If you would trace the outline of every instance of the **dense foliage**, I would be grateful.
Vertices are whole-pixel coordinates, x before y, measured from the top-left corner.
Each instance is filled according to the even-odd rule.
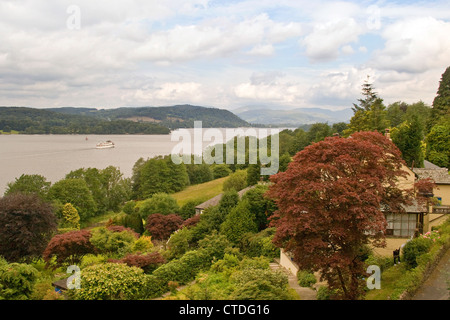
[[[0,199],[0,255],[10,262],[17,262],[24,259],[28,260],[35,257],[39,257],[42,253],[57,227],[57,219],[53,212],[53,208],[49,204],[44,202],[41,198],[34,194],[30,195],[18,193],[14,193],[6,196]]]

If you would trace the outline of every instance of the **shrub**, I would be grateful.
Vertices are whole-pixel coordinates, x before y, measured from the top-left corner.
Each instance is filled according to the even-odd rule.
[[[417,265],[417,258],[424,254],[428,252],[434,242],[430,239],[421,237],[419,237],[407,242],[403,248],[403,260],[409,268],[415,268]]]
[[[141,205],[139,211],[141,215],[142,219],[146,220],[149,215],[158,213],[165,215],[172,214],[179,211],[179,207],[176,200],[171,195],[164,193],[155,193],[151,198],[144,201]]]
[[[146,284],[146,279],[142,269],[135,267],[131,267],[124,264],[112,263],[106,263],[102,264],[90,266],[83,270],[81,281],[81,289],[76,289],[75,291],[74,298],[78,300],[117,300],[121,299],[128,300],[132,300],[143,295],[140,291]]]
[[[193,280],[198,272],[209,267],[211,263],[211,258],[208,253],[207,249],[200,249],[198,250],[190,251],[184,254],[181,258],[173,260],[163,265],[154,271],[153,274],[155,276],[166,284],[170,281],[175,281],[181,284],[185,284]]]
[[[128,214],[121,218],[121,224],[126,228],[128,228],[139,234],[140,234],[144,233],[144,228],[142,219],[139,213],[131,213],[133,214]]]
[[[182,225],[181,227],[183,228],[186,227],[192,227],[196,225],[200,220],[201,216],[200,215],[196,215],[192,217],[185,220]]]
[[[231,174],[225,181],[223,185],[223,191],[228,191],[232,189],[239,191],[243,189],[247,186],[247,171],[245,170],[237,170],[237,171]]]
[[[126,202],[122,209],[122,211],[128,215],[130,215],[137,212],[136,207],[136,203],[133,201],[130,201]]]
[[[212,170],[214,179],[216,179],[228,176],[232,171],[227,164],[216,164],[212,166]]]
[[[317,280],[313,273],[310,272],[305,270],[300,270],[297,272],[297,276],[298,284],[302,287],[310,287],[316,283],[318,281]]]
[[[100,253],[111,254],[118,254],[122,255],[128,253],[132,251],[132,247],[136,239],[135,234],[126,230],[118,232],[112,231],[106,228],[99,228],[92,231],[92,235],[90,241],[93,245]]]
[[[326,286],[320,286],[317,291],[317,292],[316,296],[317,300],[330,300],[331,298],[331,290]]]
[[[232,300],[285,300],[290,299],[287,288],[288,280],[287,275],[279,271],[273,271],[269,269],[258,269],[248,268],[234,273],[231,277],[232,282],[236,284],[236,289],[232,295]]]
[[[153,252],[144,255],[136,254],[129,254],[125,257],[119,260],[114,260],[110,259],[109,262],[120,263],[124,263],[129,266],[140,267],[144,272],[148,274],[152,272],[156,269],[162,264],[166,263],[166,261],[159,252]]]
[[[264,256],[271,258],[275,258],[279,256],[280,252],[278,248],[273,244],[272,240],[275,232],[275,228],[268,228],[256,234],[252,233],[248,233],[244,235],[240,242],[240,246],[242,251],[247,255],[251,257],[255,257]]]
[[[83,269],[89,266],[99,264],[106,262],[107,258],[103,255],[99,254],[95,255],[96,254],[88,254],[82,257],[80,264],[80,268]]]
[[[4,299],[7,300],[26,300],[30,298],[32,294],[34,286],[38,276],[38,271],[33,267],[27,264],[15,263],[8,264],[3,262],[0,266],[0,300]]]
[[[80,229],[80,217],[76,208],[69,203],[67,203],[63,206],[62,211],[62,221],[61,225],[62,227],[75,229]]]
[[[195,207],[204,201],[198,200],[190,200],[184,204],[180,209],[179,211],[179,215],[185,220],[194,216],[195,214]]]
[[[49,265],[53,258],[56,258],[56,263],[59,267],[65,263],[75,264],[79,263],[84,255],[97,252],[95,248],[90,241],[91,235],[90,231],[86,230],[75,230],[77,231],[72,231],[62,234],[54,236],[49,243],[43,254],[43,260]]]
[[[183,219],[179,216],[174,214],[165,215],[159,214],[151,214],[148,218],[145,227],[147,231],[151,234],[154,239],[161,240],[165,240],[169,238],[172,233],[180,228],[183,223]]]
[[[153,244],[150,236],[146,236],[144,235],[139,238],[139,239],[135,241],[132,248],[132,252],[137,253],[137,252],[144,253],[148,251],[152,248],[153,248]]]

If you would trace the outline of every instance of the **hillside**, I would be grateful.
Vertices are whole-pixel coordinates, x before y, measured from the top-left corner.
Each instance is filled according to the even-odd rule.
[[[278,110],[261,107],[246,107],[238,109],[232,111],[246,121],[253,124],[293,126],[299,126],[303,124],[311,124],[321,122],[335,123],[340,122],[348,122],[354,113],[351,109],[347,109],[336,111],[318,108],[302,108]]]
[[[47,110],[22,107],[0,107],[0,129],[4,132],[16,131],[25,134],[169,134],[170,130],[163,126],[153,123],[136,123],[131,121],[121,120],[113,120],[111,121],[79,114],[60,113]]]
[[[202,121],[202,126],[207,128],[216,127],[247,127],[251,125],[237,116],[230,111],[216,108],[208,108],[199,106],[185,105],[175,105],[177,106],[157,107],[125,107],[114,109],[103,109],[99,110],[90,108],[55,108],[46,110],[65,114],[78,115],[83,115],[105,120],[125,120],[142,123],[155,123],[171,129],[184,128],[192,128],[194,125],[194,121]]]

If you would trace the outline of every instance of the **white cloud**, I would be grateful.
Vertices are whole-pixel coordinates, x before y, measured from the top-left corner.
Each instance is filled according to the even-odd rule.
[[[394,70],[399,72],[418,73],[422,73],[432,69],[445,69],[449,62],[450,52],[450,23],[430,17],[409,19],[396,22],[386,27],[382,34],[385,41],[385,47],[377,52],[373,61],[373,65],[378,68],[384,70]]]
[[[336,59],[338,57],[340,48],[358,40],[358,36],[362,33],[361,29],[353,18],[347,18],[339,20],[316,24],[312,32],[302,39],[301,44],[305,47],[307,56],[313,61],[324,61]]]

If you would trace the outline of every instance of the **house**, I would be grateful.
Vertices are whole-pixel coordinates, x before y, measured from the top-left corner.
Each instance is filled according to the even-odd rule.
[[[447,168],[441,168],[428,161],[424,161],[424,168],[413,168],[413,171],[418,179],[424,179],[429,178],[433,180],[436,186],[433,190],[433,196],[438,202],[432,204],[428,218],[428,227],[427,231],[430,231],[432,226],[438,225],[448,218],[450,211],[450,176]]]
[[[195,207],[195,215],[202,214],[205,209],[218,205],[223,195],[223,193],[220,194],[200,204]],[[241,197],[249,190],[255,187],[256,186],[250,186],[244,189],[243,189],[238,192],[239,198],[243,198]]]

